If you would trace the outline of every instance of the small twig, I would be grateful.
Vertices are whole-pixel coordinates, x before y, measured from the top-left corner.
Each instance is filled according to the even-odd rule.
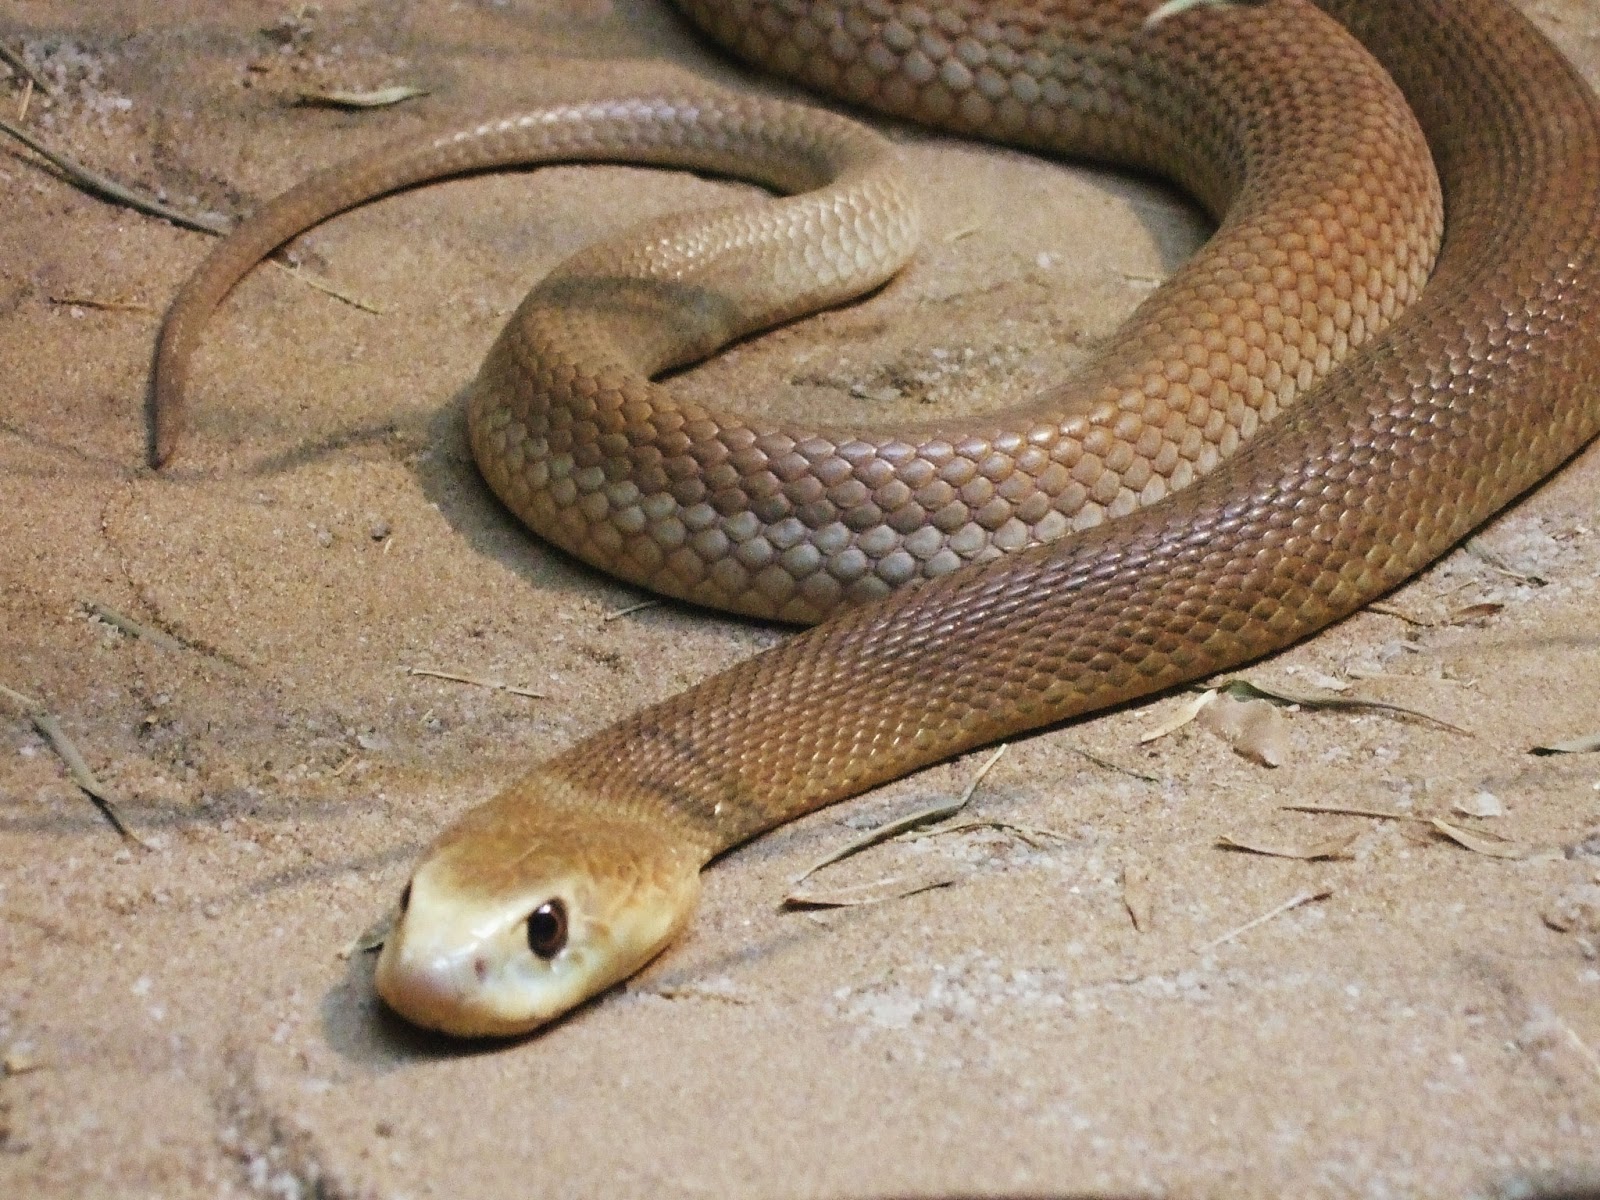
[[[737,990],[736,985],[725,976],[717,979],[689,978],[677,981],[665,982],[649,990],[652,994],[668,1000],[707,1000],[738,1006],[746,1006],[757,1002],[753,997]]]
[[[1319,891],[1306,891],[1298,894],[1264,914],[1196,948],[1195,953],[1206,953],[1293,909],[1309,903],[1326,899],[1332,895],[1331,888]]]
[[[188,214],[90,169],[45,146],[27,132],[1,119],[0,130],[19,140],[63,171],[71,181],[86,190],[101,197],[198,232],[219,236],[228,234],[233,226],[226,218]],[[273,258],[272,262],[300,282],[361,310],[376,315],[386,315],[385,310],[371,302],[352,295],[313,275]],[[97,307],[112,308],[111,304],[98,304]],[[87,301],[63,301],[73,303],[94,303]]]
[[[659,599],[647,599],[619,609],[605,613],[601,617],[602,622],[607,623],[639,611],[659,606],[665,603]]]
[[[85,601],[84,605],[93,616],[131,636],[145,640],[165,650],[178,651],[188,649],[182,641],[162,631],[134,620],[99,602]]]
[[[0,42],[0,60],[24,77],[29,82],[47,95],[52,97],[56,94],[50,82],[28,62],[22,53],[12,50],[5,42]]]
[[[152,314],[156,311],[152,306],[130,301],[111,301],[88,297],[65,295],[52,295],[48,298],[50,303],[61,306],[80,307],[113,312],[132,312],[144,314]]]
[[[1141,866],[1129,863],[1124,865],[1121,876],[1123,904],[1136,931],[1143,932],[1151,928],[1153,907],[1149,892],[1147,875]]]
[[[544,693],[504,683],[500,681],[480,678],[463,674],[419,667],[405,667],[407,675],[433,678],[475,686],[496,691],[501,691],[531,699],[543,699],[548,697]]]
[[[1161,783],[1161,778],[1125,767],[1080,746],[1067,743],[1066,748],[1099,767],[1150,783]]]
[[[1434,623],[1406,612],[1392,605],[1386,603],[1377,602],[1366,605],[1366,612],[1392,617],[1414,627],[1425,628],[1432,628]]]
[[[823,857],[791,880],[791,886],[797,886],[818,871],[843,859],[910,830],[955,816],[970,801],[978,786],[1008,748],[1008,744],[1001,744],[982,765],[958,798],[927,807],[868,831],[837,850]]]
[[[65,173],[70,180],[85,190],[112,201],[192,230],[220,236],[228,232],[230,224],[221,217],[191,215],[167,205],[88,168],[49,148],[28,133],[7,121],[0,120],[0,130],[21,142]]]
[[[98,780],[78,749],[61,727],[57,719],[35,700],[0,684],[0,693],[19,706],[37,731],[48,741],[64,763],[73,782],[87,794],[121,836],[147,850],[153,849],[127,825],[118,808],[118,802],[107,788]]]

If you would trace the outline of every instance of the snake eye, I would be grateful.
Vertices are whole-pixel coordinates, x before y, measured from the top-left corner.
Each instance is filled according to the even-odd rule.
[[[547,960],[554,958],[566,946],[568,934],[567,911],[561,900],[550,900],[536,908],[527,918],[527,939],[530,950],[539,958]]]
[[[398,914],[402,917],[407,913],[412,892],[412,883],[409,881],[404,887],[399,897],[398,904]]]

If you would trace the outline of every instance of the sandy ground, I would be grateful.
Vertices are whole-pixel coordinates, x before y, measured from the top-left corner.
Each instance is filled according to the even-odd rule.
[[[369,955],[343,952],[387,907],[431,831],[534,759],[785,635],[669,604],[608,618],[644,598],[530,540],[490,498],[465,452],[457,394],[529,282],[595,234],[740,190],[694,177],[620,168],[564,168],[455,182],[369,206],[301,240],[304,263],[383,309],[378,316],[326,297],[274,267],[257,270],[213,320],[195,370],[193,429],[180,465],[161,479],[141,472],[143,388],[158,315],[209,240],[80,194],[20,147],[2,147],[0,174],[0,682],[54,712],[151,850],[119,840],[16,704],[0,703],[0,1194],[11,1196],[866,1196],[1119,1191],[1161,1196],[1504,1196],[1600,1177],[1600,755],[1532,756],[1530,746],[1600,730],[1600,451],[1592,450],[1482,534],[1510,571],[1460,551],[1389,602],[1249,671],[1254,680],[1415,706],[1464,730],[1369,711],[1290,714],[1283,765],[1268,770],[1195,725],[1145,745],[1139,736],[1185,704],[1180,695],[1018,742],[972,801],[984,827],[874,850],[811,885],[953,883],[902,899],[816,915],[779,911],[790,877],[856,830],[961,791],[981,759],[950,763],[779,831],[714,867],[691,933],[643,976],[540,1037],[475,1051],[411,1033],[376,1006]],[[290,5],[17,0],[0,24],[59,87],[31,107],[29,126],[82,160],[185,205],[232,215],[381,137],[545,98],[647,86],[685,72],[759,90],[653,0]],[[915,267],[878,297],[753,342],[684,378],[683,388],[777,411],[931,413],[1007,403],[1067,368],[1205,234],[1203,222],[1160,188],[896,128],[930,199],[933,233]],[[1531,14],[1600,82],[1600,12],[1590,0],[1538,0]],[[361,115],[291,105],[301,87],[431,87],[428,98]],[[1285,811],[1297,802],[1442,818],[1481,833],[1454,843],[1424,821]],[[1343,856],[1313,862],[1221,848],[1221,838]],[[413,666],[509,682],[538,698],[406,673]],[[89,606],[105,606],[176,640],[129,636]]]

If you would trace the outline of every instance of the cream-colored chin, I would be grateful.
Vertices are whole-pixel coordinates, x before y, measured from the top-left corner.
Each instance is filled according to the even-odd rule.
[[[375,974],[375,986],[380,997],[391,1010],[413,1024],[459,1037],[512,1036],[535,1028],[541,1022],[483,1010],[472,990],[452,985],[456,972],[438,969],[438,964],[410,962],[402,952],[391,950],[392,941],[381,952]]]

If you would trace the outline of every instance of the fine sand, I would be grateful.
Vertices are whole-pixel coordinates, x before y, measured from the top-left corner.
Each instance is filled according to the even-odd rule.
[[[689,934],[647,972],[538,1038],[472,1049],[414,1033],[379,1010],[358,936],[384,914],[432,831],[536,759],[787,634],[645,598],[530,539],[484,489],[464,445],[458,393],[528,284],[580,244],[652,213],[719,202],[749,189],[670,172],[587,166],[474,178],[388,199],[330,223],[297,242],[296,259],[379,313],[333,299],[274,266],[258,269],[214,317],[194,366],[191,434],[173,471],[143,472],[143,393],[159,315],[210,239],[87,196],[14,142],[0,145],[0,680],[52,713],[149,850],[121,840],[17,701],[0,699],[0,1196],[839,1197],[1113,1192],[1178,1197],[1492,1197],[1600,1179],[1600,754],[1531,755],[1530,747],[1600,731],[1600,452],[1593,448],[1481,534],[1488,556],[1460,550],[1386,603],[1246,672],[1260,684],[1405,705],[1438,721],[1373,710],[1287,711],[1279,767],[1263,767],[1199,724],[1141,742],[1192,698],[1182,693],[1016,742],[977,788],[967,830],[877,848],[806,882],[882,902],[812,913],[781,910],[793,876],[862,829],[962,792],[984,759],[970,755],[786,827],[716,864]],[[237,216],[316,168],[391,137],[545,99],[646,89],[689,75],[755,91],[786,90],[730,64],[657,0],[273,4],[13,0],[0,15],[0,39],[41,66],[56,95],[32,98],[27,126],[79,160],[185,207]],[[924,188],[932,227],[916,264],[878,296],[741,346],[677,382],[689,394],[766,412],[929,416],[1007,404],[1068,369],[1206,235],[1184,200],[1147,183],[887,124]],[[1538,0],[1527,9],[1595,83],[1600,81],[1600,8],[1591,0]],[[368,113],[294,105],[301,89],[366,89],[398,82],[432,94]],[[502,682],[537,696],[407,672],[413,667]],[[0,113],[14,117],[22,89],[0,75]]]

